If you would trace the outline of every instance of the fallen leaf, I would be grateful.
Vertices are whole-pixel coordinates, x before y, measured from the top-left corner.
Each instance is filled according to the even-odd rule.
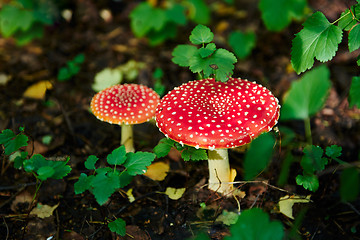
[[[132,193],[133,191],[133,189],[131,188],[126,192],[129,202],[131,203],[135,201],[135,198]]]
[[[14,200],[11,204],[10,209],[15,212],[19,212],[20,211],[25,209],[19,209],[21,208],[28,207],[32,201],[33,199],[33,197],[29,192],[25,191],[17,195]]]
[[[294,220],[292,208],[295,203],[306,203],[310,202],[310,199],[311,195],[309,195],[305,198],[300,197],[295,195],[293,196],[286,195],[286,196],[280,198],[279,203],[279,209],[281,213],[288,217]]]
[[[37,99],[41,100],[44,99],[46,91],[46,90],[51,89],[52,89],[52,85],[50,81],[46,80],[44,80],[36,83],[28,87],[23,94],[23,97]]]
[[[223,210],[222,214],[217,217],[216,221],[218,222],[222,222],[224,224],[229,226],[236,223],[239,216],[239,214],[235,212],[228,212],[227,210]]]
[[[169,198],[173,200],[177,200],[181,198],[184,193],[186,189],[187,188],[177,188],[179,189],[175,188],[170,187],[166,188],[165,194],[168,195]]]
[[[36,207],[32,210],[30,214],[32,215],[36,215],[38,217],[43,219],[44,218],[52,216],[53,212],[59,205],[59,203],[53,206],[45,205],[41,205],[43,204],[38,203]]]
[[[168,171],[169,173],[170,168],[169,164],[164,162],[156,162],[147,167],[147,171],[144,175],[150,178],[155,181],[163,181],[167,175]]]

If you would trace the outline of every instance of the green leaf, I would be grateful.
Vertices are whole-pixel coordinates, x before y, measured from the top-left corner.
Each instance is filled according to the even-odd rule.
[[[126,150],[124,145],[121,146],[112,151],[112,153],[107,156],[107,162],[111,165],[120,165],[124,163],[126,159]]]
[[[95,170],[95,168],[96,170],[95,165],[98,160],[98,158],[94,155],[90,155],[87,159],[84,164],[86,168],[90,170]]]
[[[244,176],[245,180],[250,180],[254,178],[266,168],[270,161],[272,157],[275,140],[271,132],[262,134],[251,142],[250,147],[245,156],[245,159],[243,164],[244,172]]]
[[[357,24],[357,25],[353,27],[349,33],[348,39],[349,39],[348,43],[349,51],[352,52],[360,48],[360,24]]]
[[[78,180],[74,185],[74,188],[75,194],[79,194],[85,192],[85,191],[90,189],[91,187],[92,179],[93,181],[94,177],[93,175],[89,176],[88,177],[85,173],[81,173]]]
[[[2,7],[2,8],[0,12],[0,28],[1,32],[4,37],[8,37],[15,33],[18,30],[24,30],[24,31],[28,30],[31,26],[34,20],[33,17],[32,12],[25,9],[21,9],[12,5],[7,4]]]
[[[194,73],[198,73],[203,72],[205,78],[208,78],[211,74],[215,74],[215,79],[218,81],[226,82],[233,73],[234,65],[237,61],[236,57],[230,52],[224,49],[217,49],[212,55],[207,58],[202,58],[199,54],[195,54],[190,60],[189,65],[190,63],[190,70]]]
[[[199,55],[203,58],[205,58],[209,56],[214,53],[215,49],[216,51],[216,45],[214,43],[210,43],[205,46],[207,47],[202,47],[199,49],[198,50]]]
[[[55,172],[54,168],[50,166],[45,166],[41,167],[36,171],[38,175],[38,178],[43,181],[44,181],[49,178],[52,177]]]
[[[296,36],[292,42],[291,64],[292,62],[293,67],[298,74],[305,71],[313,66],[314,62],[314,58],[322,62],[330,60],[334,57],[337,50],[338,46],[342,39],[342,31],[340,27],[331,24],[321,12],[316,12],[311,16],[307,19],[303,25],[304,27]]]
[[[134,153],[130,152],[126,154],[127,158],[126,162],[123,164],[126,168],[126,171],[128,174],[133,176],[143,174],[145,173],[147,169],[146,167],[150,165],[153,160],[154,160],[156,155],[152,153],[148,152],[138,152]]]
[[[94,178],[92,182],[92,188],[93,186],[92,192],[95,197],[96,201],[100,204],[98,205],[103,205],[108,199],[120,186],[119,175],[118,175],[111,172],[107,174],[103,173],[101,174],[97,174]]]
[[[209,236],[206,234],[206,233],[202,232],[198,234],[194,239],[192,238],[194,240],[210,240]],[[189,238],[188,240],[190,240]]]
[[[182,151],[181,156],[185,161],[193,160],[191,161],[207,160],[208,158],[207,152],[206,149],[197,149],[193,147],[189,146],[188,146]]]
[[[316,175],[308,175],[302,176],[304,175],[298,175],[296,178],[296,182],[298,185],[302,185],[305,189],[315,192],[318,188],[319,187],[319,183],[318,179]]]
[[[162,28],[158,30],[151,30],[147,35],[147,36],[149,40],[149,45],[151,46],[155,46],[160,44],[166,40],[168,39],[175,38],[177,33],[177,26],[175,23],[171,22],[166,22]]]
[[[360,107],[360,77],[353,77],[352,80],[350,88],[349,97],[349,107],[352,107],[356,105],[359,109]]]
[[[210,21],[211,16],[210,15],[210,9],[208,5],[205,1],[201,0],[187,0],[186,2],[188,5],[189,6],[188,11],[188,15],[191,20],[198,24],[203,24],[205,25],[209,23]]]
[[[119,188],[122,188],[126,186],[132,181],[133,177],[134,176],[129,175],[126,171],[123,171],[119,176]]]
[[[269,215],[260,209],[256,208],[251,208],[253,209],[243,210],[236,223],[230,227],[231,236],[226,236],[223,240],[237,240],[241,239],[258,240],[281,240],[284,236],[284,232],[283,227],[280,221],[270,221]]]
[[[202,44],[209,43],[213,40],[214,36],[214,35],[209,28],[203,25],[199,24],[193,29],[189,38],[190,42],[196,45],[198,44]]]
[[[15,135],[10,129],[6,129],[2,131],[0,135],[0,144],[3,144],[5,148],[5,155],[9,155],[22,147],[27,146],[28,138],[27,136],[21,133],[17,135]]]
[[[195,46],[189,45],[179,45],[173,50],[172,54],[173,58],[172,57],[172,62],[179,65],[179,66],[186,67],[190,66],[189,64],[190,60],[195,54],[197,52],[197,48]]]
[[[285,96],[281,110],[280,118],[281,120],[298,119],[305,119],[311,116],[319,111],[323,106],[326,100],[331,84],[329,78],[330,72],[326,66],[323,65],[310,71],[304,74],[302,78],[298,81],[292,83],[290,89]]]
[[[332,159],[334,159],[340,157],[342,153],[342,147],[340,146],[334,145],[330,145],[332,146],[327,146],[326,149],[326,155]]]
[[[115,219],[117,220],[108,223],[108,227],[110,230],[111,231],[116,233],[121,236],[125,236],[126,234],[126,223],[123,219],[119,218]]]
[[[262,18],[268,30],[279,31],[283,29],[289,25],[292,19],[300,19],[304,15],[306,4],[307,6],[306,0],[279,0],[275,1],[271,0],[261,0],[259,4],[259,9],[261,10]]]
[[[348,8],[345,12],[342,13],[338,23],[338,26],[342,29],[346,31],[348,31],[352,29],[357,23],[357,20],[354,18],[353,13],[357,14],[356,15],[355,17],[359,18],[360,16],[360,4],[358,4],[351,6],[351,12]]]
[[[169,8],[165,10],[165,11],[168,21],[171,21],[179,25],[185,25],[187,21],[185,14],[185,7],[179,4],[174,4]]]
[[[340,192],[341,200],[346,202],[347,201],[355,201],[359,195],[360,189],[360,174],[357,168],[347,168],[342,171],[340,177]]]
[[[157,158],[163,157],[167,156],[171,149],[174,145],[175,141],[168,138],[164,138],[160,140],[158,144],[154,147],[153,152],[156,154]]]
[[[28,152],[20,152],[20,155],[15,157],[14,162],[14,168],[20,169],[23,165],[23,163],[26,159],[28,155]]]
[[[247,57],[255,46],[256,42],[256,35],[252,32],[248,32],[244,33],[239,31],[235,31],[230,34],[229,39],[229,45],[231,46],[235,53],[238,58],[243,59]]]
[[[323,150],[321,147],[312,145],[308,145],[303,149],[304,155],[300,163],[305,173],[312,174],[316,171],[320,171],[324,169],[326,164],[328,163],[328,159],[322,157],[323,155]]]

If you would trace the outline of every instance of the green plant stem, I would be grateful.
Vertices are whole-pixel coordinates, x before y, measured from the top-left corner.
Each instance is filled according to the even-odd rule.
[[[208,188],[216,192],[221,193],[225,195],[230,193],[233,189],[233,184],[229,182],[232,181],[229,161],[228,154],[228,149],[216,149],[214,150],[208,150],[208,157],[209,179],[209,184]]]
[[[133,132],[132,125],[128,124],[122,124],[121,127],[121,145],[125,145],[126,152],[135,152],[133,140]]]
[[[311,145],[312,145],[312,136],[311,129],[310,118],[308,117],[304,119],[305,132],[306,142]]]

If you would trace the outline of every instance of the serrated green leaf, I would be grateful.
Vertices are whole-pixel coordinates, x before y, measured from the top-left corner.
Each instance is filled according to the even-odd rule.
[[[231,236],[226,236],[223,240],[231,240],[248,239],[255,240],[253,239],[260,240],[281,240],[284,236],[284,232],[283,227],[280,221],[270,221],[269,215],[260,209],[256,208],[253,208],[242,211],[236,223],[230,227]]]
[[[71,168],[67,163],[69,159],[66,161],[48,161],[52,163],[48,166],[52,166],[53,167],[55,171],[51,178],[56,179],[61,179],[66,176],[71,172]]]
[[[97,174],[94,178],[92,182],[92,188],[93,186],[92,192],[95,197],[96,201],[100,204],[98,205],[103,205],[108,199],[120,186],[119,175],[118,175],[111,172],[107,174],[103,173],[101,174]]]
[[[119,218],[115,219],[117,220],[108,223],[108,227],[110,230],[111,231],[116,233],[121,236],[125,236],[126,234],[126,223],[123,219]]]
[[[123,164],[126,168],[126,171],[128,174],[133,176],[138,175],[145,173],[147,169],[146,167],[150,165],[153,160],[154,160],[156,155],[152,153],[148,152],[138,152],[134,153],[130,152],[126,154],[127,158],[126,162]]]
[[[342,13],[338,23],[338,26],[342,29],[346,31],[348,31],[354,27],[357,23],[356,19],[353,17],[359,17],[360,15],[360,4],[356,4],[356,5],[351,6],[351,12],[348,8],[345,12]],[[356,16],[352,15],[357,12]]]
[[[211,16],[210,15],[210,9],[208,5],[205,1],[201,0],[188,0],[186,1],[189,6],[188,11],[188,15],[191,20],[198,24],[203,24],[205,25],[209,23],[210,21]]]
[[[270,132],[262,134],[251,142],[249,150],[246,152],[245,159],[243,164],[244,172],[244,176],[245,180],[251,180],[257,176],[260,173],[265,170],[269,163],[272,157],[275,141],[274,137]]]
[[[88,176],[85,173],[81,173],[78,180],[74,185],[74,188],[75,194],[79,194],[85,192],[85,191],[90,189],[91,187],[92,180],[94,179],[94,175]]]
[[[340,146],[334,145],[330,145],[332,146],[328,146],[327,145],[325,154],[329,157],[333,159],[336,158],[340,157],[342,153],[342,147]]]
[[[98,157],[97,157],[94,155],[90,155],[87,159],[84,164],[86,168],[90,170],[95,170],[95,168],[96,170],[95,165],[98,160]]]
[[[119,176],[119,188],[122,188],[126,186],[132,181],[133,177],[134,176],[129,175],[126,171],[123,171]]]
[[[111,165],[120,165],[124,163],[126,159],[126,150],[124,145],[121,146],[112,151],[112,153],[107,156],[107,162]]]
[[[4,144],[8,142],[16,136],[13,132],[13,131],[9,129],[7,129],[3,130],[0,134],[0,144]]]
[[[313,66],[314,62],[314,58],[322,62],[330,60],[334,57],[337,50],[338,46],[342,39],[342,31],[340,27],[331,24],[321,12],[316,12],[311,16],[307,19],[303,25],[304,27],[296,36],[293,40],[292,43],[291,62],[293,67],[298,74],[305,71]]]
[[[353,27],[349,33],[348,39],[349,39],[348,43],[349,51],[352,52],[360,48],[360,24],[357,24],[357,25]]]
[[[175,141],[172,140],[167,138],[164,138],[160,140],[158,144],[154,147],[153,152],[156,154],[157,158],[164,157],[169,153],[171,149],[174,145]]]
[[[199,55],[203,58],[205,58],[211,55],[216,49],[216,45],[214,43],[210,43],[205,46],[207,47],[202,47],[199,49],[198,50]]]
[[[50,166],[44,166],[42,167],[41,167],[35,172],[39,175],[37,176],[40,180],[44,181],[49,178],[52,177],[55,172],[54,168]]]
[[[329,78],[330,72],[326,66],[323,65],[304,74],[302,78],[298,81],[293,82],[289,90],[286,94],[284,98],[280,116],[280,120],[299,119],[305,119],[311,116],[316,113],[322,108],[326,101],[331,84]]]
[[[215,74],[215,79],[218,81],[226,82],[233,73],[234,65],[237,61],[235,55],[228,51],[224,49],[217,49],[210,57],[203,59],[199,54],[195,54],[190,60],[189,65],[190,63],[190,70],[194,73],[204,72],[204,78],[208,78],[211,74]]]
[[[0,144],[3,144],[5,148],[5,155],[9,155],[22,147],[27,146],[28,138],[26,135],[19,133],[21,134],[16,135],[9,129],[4,129],[0,135]]]
[[[308,145],[303,149],[304,155],[300,163],[305,173],[313,174],[315,170],[316,171],[320,171],[324,169],[326,164],[328,163],[328,159],[327,158],[323,158],[323,150],[321,147],[312,145]]]
[[[238,58],[243,59],[247,57],[255,46],[256,40],[256,35],[252,32],[248,32],[244,33],[239,31],[235,31],[230,34],[229,39],[229,45],[231,46],[235,53]]]
[[[341,200],[344,201],[355,201],[359,195],[360,191],[360,174],[358,169],[354,168],[347,168],[342,171],[340,177],[340,192]]]
[[[353,77],[352,80],[349,95],[349,107],[352,107],[356,105],[359,109],[360,107],[360,77]]]
[[[214,35],[209,28],[203,25],[199,24],[193,29],[189,38],[190,42],[196,45],[198,44],[202,44],[209,43],[213,40],[214,36]]]
[[[206,149],[197,149],[193,147],[188,146],[182,151],[181,156],[185,161],[193,160],[191,161],[207,160],[208,158],[207,152]]]
[[[180,66],[185,67],[191,66],[189,64],[190,60],[195,54],[197,52],[197,48],[195,46],[189,45],[179,45],[173,50],[172,55],[173,57],[171,61]]]
[[[296,178],[296,182],[298,185],[302,185],[305,189],[315,192],[318,188],[319,187],[319,183],[318,179],[316,175],[308,175],[302,176],[304,175],[298,175]]]
[[[262,18],[268,30],[279,31],[283,29],[289,25],[292,19],[300,19],[304,15],[306,4],[307,6],[306,0],[279,0],[275,1],[271,0],[261,0],[259,4],[259,9],[261,10]]]

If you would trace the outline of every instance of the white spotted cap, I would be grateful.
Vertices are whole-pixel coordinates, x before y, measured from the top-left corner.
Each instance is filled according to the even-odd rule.
[[[135,84],[125,84],[121,85],[116,85],[105,89],[96,94],[91,101],[91,110],[97,118],[103,121],[115,124],[137,124],[145,122],[154,117],[156,108],[160,100],[159,95],[154,91],[146,86]]]
[[[156,110],[156,120],[158,128],[169,138],[181,143],[198,148],[216,149],[221,148],[230,148],[240,146],[248,143],[264,132],[270,131],[277,122],[279,115],[280,106],[278,101],[268,89],[256,83],[237,78],[229,78],[227,82],[217,82],[213,79],[207,79],[192,81],[177,87],[164,96]]]

